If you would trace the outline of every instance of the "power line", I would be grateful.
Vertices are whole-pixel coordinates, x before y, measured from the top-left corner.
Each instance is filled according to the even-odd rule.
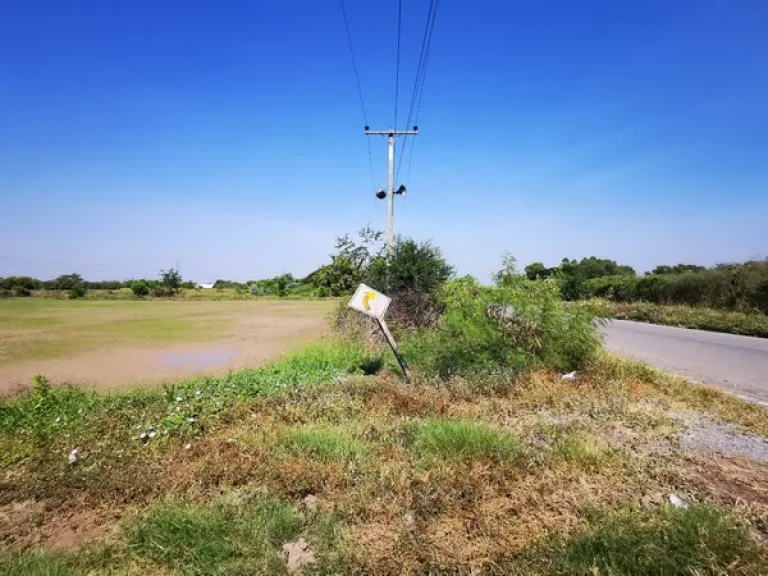
[[[358,68],[355,56],[344,0],[340,0],[340,4],[344,22],[347,39],[355,76],[358,93],[365,126],[369,125],[363,94]],[[368,153],[371,184],[371,188],[375,190],[375,181],[374,177],[371,147],[370,140],[366,137]]]
[[[435,21],[440,0],[430,0],[425,25],[415,79],[409,109],[407,125],[410,126],[415,111],[414,124],[418,124],[418,118],[420,112],[427,69]],[[405,149],[407,145],[407,137],[403,145],[398,163],[397,171],[399,175],[405,153]],[[409,158],[408,176],[409,174],[412,161],[413,149],[415,142],[412,142]]]
[[[397,130],[398,116],[399,88],[400,57],[401,47],[402,23],[402,0],[398,0],[397,29],[397,39],[396,62],[395,102],[393,130]]]

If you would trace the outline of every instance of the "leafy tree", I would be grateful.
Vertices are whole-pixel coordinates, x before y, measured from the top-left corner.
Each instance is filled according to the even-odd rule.
[[[530,280],[536,280],[549,278],[557,270],[545,267],[543,263],[539,262],[534,262],[525,267],[525,271],[526,277]]]
[[[160,271],[162,284],[168,294],[172,295],[178,292],[182,283],[182,278],[179,272],[172,268],[166,271],[164,270]]]
[[[74,274],[62,275],[56,278],[53,282],[53,289],[58,290],[70,290],[76,286],[83,285],[83,279],[79,274],[73,273]]]
[[[678,274],[689,273],[697,273],[707,271],[706,267],[698,265],[686,264],[678,264],[674,266],[664,265],[658,266],[651,271],[651,274],[656,275]],[[726,265],[718,265],[722,267]]]
[[[430,241],[418,242],[409,238],[398,237],[393,244],[391,252],[388,257],[381,255],[371,262],[364,276],[366,282],[373,287],[390,295],[394,295],[410,292],[416,292],[426,294],[433,294],[448,280],[453,276],[455,269],[447,263],[440,249],[432,245]]]
[[[501,269],[493,274],[492,277],[497,286],[503,286],[511,282],[515,278],[519,276],[519,273],[517,269],[517,259],[509,251],[505,251],[502,255],[502,265]]]

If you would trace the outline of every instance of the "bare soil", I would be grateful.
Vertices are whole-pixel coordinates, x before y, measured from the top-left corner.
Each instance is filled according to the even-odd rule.
[[[69,383],[102,390],[154,385],[200,375],[221,375],[229,371],[258,366],[278,357],[288,350],[322,334],[327,330],[326,311],[328,307],[322,303],[300,302],[286,302],[276,306],[272,304],[243,306],[234,313],[230,307],[222,312],[221,319],[232,321],[230,326],[220,338],[212,339],[201,332],[199,342],[188,342],[152,347],[110,346],[77,352],[49,359],[28,360],[0,366],[0,397],[10,395],[30,388],[34,377],[41,374],[55,384]]]

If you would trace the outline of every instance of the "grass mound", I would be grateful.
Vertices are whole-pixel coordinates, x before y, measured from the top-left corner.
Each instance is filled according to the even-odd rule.
[[[129,544],[136,554],[186,574],[232,575],[277,574],[286,572],[277,554],[282,544],[296,538],[301,530],[303,524],[292,508],[280,500],[264,496],[256,496],[238,505],[220,503],[205,507],[179,502],[169,502],[154,508],[131,529]]]
[[[426,461],[433,461],[447,459],[472,460],[484,460],[497,461],[514,459],[518,453],[519,443],[515,437],[503,432],[496,431],[481,423],[463,420],[432,419],[417,428],[412,447],[413,452],[420,458]]]
[[[590,530],[574,538],[563,548],[555,565],[558,573],[578,575],[609,574],[617,576],[644,574],[671,576],[683,574],[756,574],[768,569],[768,557],[758,548],[744,523],[724,510],[698,504],[687,509],[665,507],[651,511],[633,510],[618,515],[607,515],[597,520]]]
[[[287,429],[282,441],[285,449],[292,453],[311,457],[323,461],[354,461],[362,459],[369,451],[368,446],[363,442],[355,438],[351,431],[343,428],[320,425],[311,425]]]

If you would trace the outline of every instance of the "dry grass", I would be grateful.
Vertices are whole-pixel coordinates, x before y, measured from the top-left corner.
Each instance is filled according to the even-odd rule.
[[[720,560],[738,555],[736,568],[759,573],[765,555],[739,523],[726,523],[733,535],[724,553],[710,537],[707,550],[699,550],[687,534],[701,525],[721,526],[720,512],[700,512],[684,517],[666,516],[664,503],[671,492],[689,501],[711,503],[737,512],[755,533],[767,538],[765,468],[752,463],[683,452],[676,437],[682,425],[665,414],[682,410],[706,410],[723,419],[765,433],[766,412],[729,397],[606,357],[575,381],[563,381],[556,373],[540,372],[482,387],[471,381],[420,382],[408,388],[391,377],[356,377],[333,385],[291,390],[267,397],[237,401],[195,435],[173,434],[146,447],[103,432],[120,426],[120,415],[106,415],[100,426],[74,437],[53,439],[1,471],[0,519],[15,530],[3,533],[3,547],[14,552],[47,541],[50,526],[67,516],[110,510],[106,526],[129,522],[115,518],[147,517],[160,526],[170,517],[190,522],[181,549],[195,551],[194,561],[152,548],[150,536],[147,554],[125,547],[125,536],[106,538],[109,529],[94,535],[91,547],[115,546],[125,551],[100,565],[127,570],[140,564],[153,573],[172,567],[209,566],[206,548],[196,537],[213,526],[217,533],[246,534],[250,520],[233,512],[231,521],[215,503],[234,488],[271,493],[287,535],[305,534],[323,554],[318,571],[378,574],[485,571],[510,574],[580,571],[584,565],[583,550],[603,549],[622,558],[622,546],[636,545],[660,526],[689,547],[680,558],[703,571],[721,569]],[[267,562],[281,542],[267,534],[254,549],[253,562]],[[241,545],[227,544],[226,563],[248,557],[248,538]],[[75,443],[82,448],[83,460],[71,467],[65,457]],[[640,525],[628,524],[627,508],[643,511]],[[75,550],[61,562],[78,564],[81,552]],[[610,540],[617,527],[624,527],[625,540]],[[168,509],[169,496],[183,508]],[[605,556],[602,566],[620,566]],[[309,495],[318,511],[306,508]]]

